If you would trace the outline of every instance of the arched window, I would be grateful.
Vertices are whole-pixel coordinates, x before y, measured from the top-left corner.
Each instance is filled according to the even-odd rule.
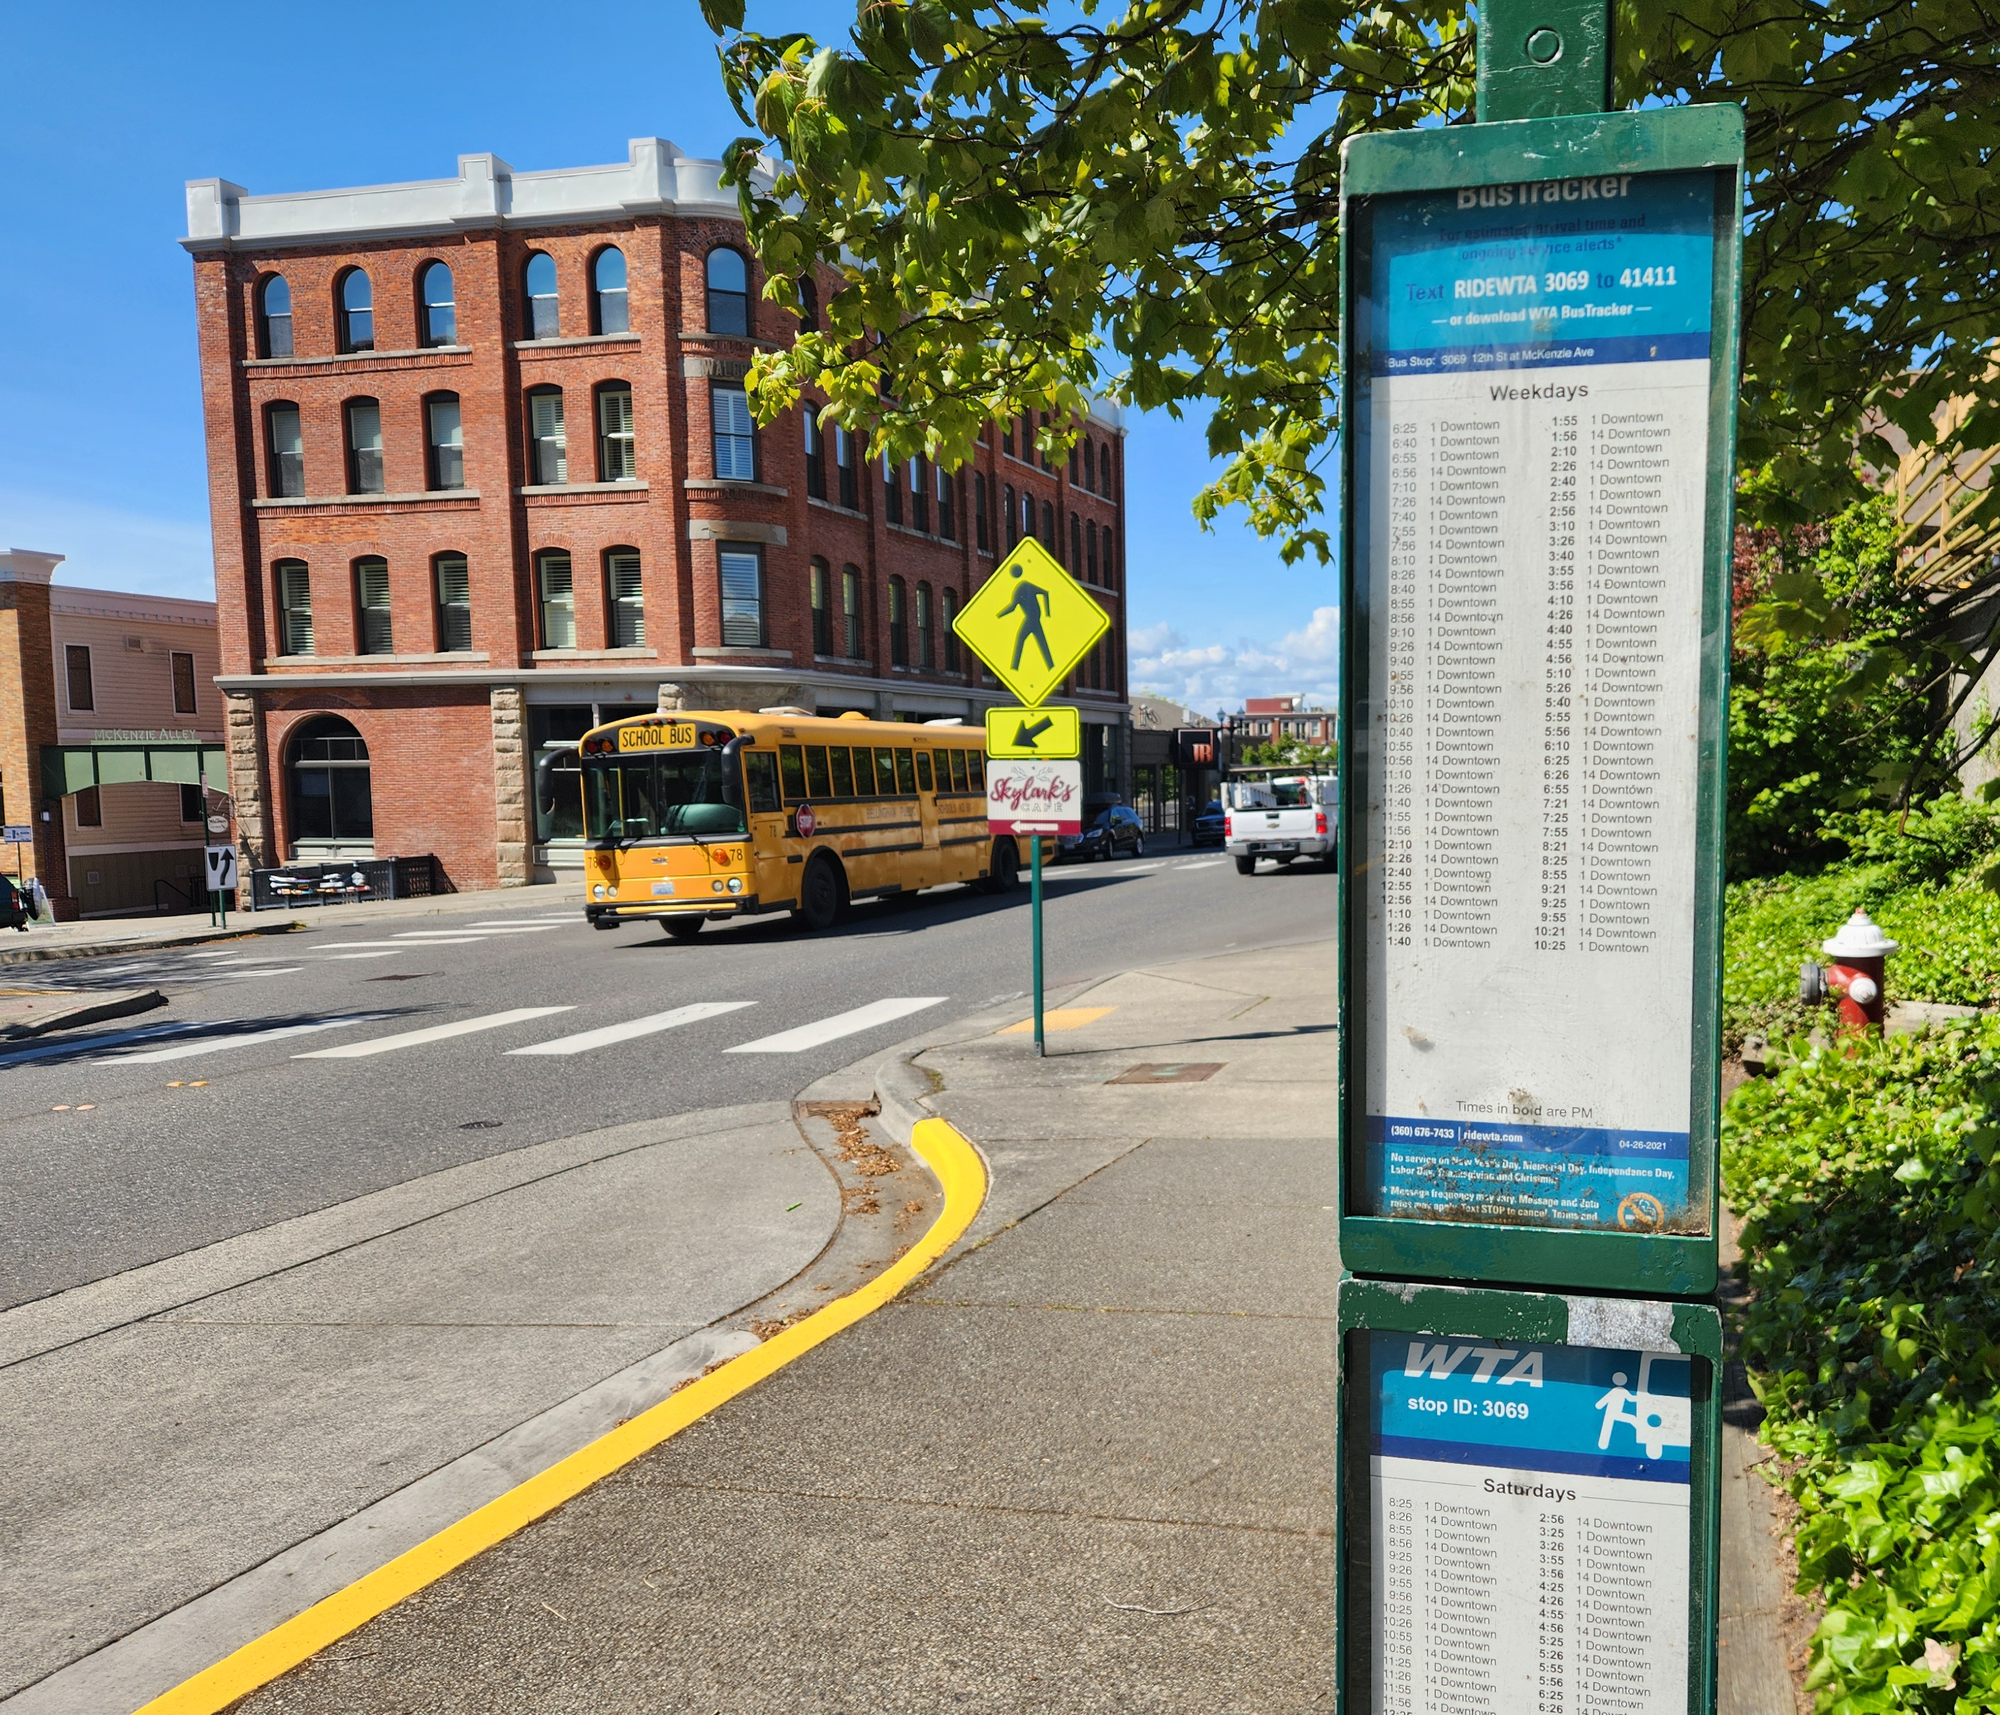
[[[749,333],[748,268],[743,256],[733,249],[722,247],[709,252],[706,261],[706,300],[707,332],[743,336]]]
[[[1082,569],[1084,561],[1082,546],[1082,525],[1076,514],[1072,513],[1069,522],[1070,549],[1069,566],[1073,571]]]
[[[1101,529],[1103,550],[1103,582],[1106,587],[1115,589],[1117,585],[1114,541],[1111,526],[1105,525]]]
[[[259,356],[269,358],[293,356],[293,343],[291,301],[288,283],[281,275],[269,275],[260,282],[257,291],[257,347]]]
[[[532,484],[540,487],[567,484],[566,435],[563,394],[559,388],[537,388],[528,394]]]
[[[818,331],[820,327],[819,297],[816,282],[810,275],[800,277],[798,282],[800,319],[804,329],[808,331]]]
[[[1044,500],[1041,507],[1041,520],[1042,526],[1039,538],[1044,546],[1054,550],[1058,547],[1054,510],[1051,502]]]
[[[597,392],[600,481],[613,482],[637,480],[633,395],[630,384],[615,380],[601,383]]]
[[[1003,508],[1005,516],[1006,534],[1006,545],[1011,550],[1018,541],[1018,516],[1015,503],[1015,491],[1010,483],[1003,486]]]
[[[1097,531],[1095,525],[1086,523],[1084,530],[1087,546],[1087,581],[1095,585],[1099,580],[1099,548]]]
[[[1021,498],[1021,522],[1020,535],[1030,538],[1035,537],[1035,504],[1033,496],[1024,491]]]
[[[627,265],[621,251],[613,247],[599,251],[592,264],[592,332],[605,335],[628,333],[630,327],[627,282]]]
[[[920,456],[910,459],[907,466],[911,505],[910,520],[913,527],[919,531],[929,533],[931,526],[928,481],[928,461]]]
[[[468,559],[463,553],[447,552],[436,555],[433,561],[437,618],[438,650],[444,653],[469,651],[472,647]]]
[[[863,655],[863,642],[861,580],[859,571],[851,565],[844,568],[842,575],[842,620],[844,653],[849,659],[860,660]]]
[[[644,648],[645,630],[640,553],[635,548],[619,547],[607,550],[605,557],[607,602],[610,646],[614,648]]]
[[[820,657],[832,656],[833,651],[833,632],[831,607],[830,570],[825,561],[815,558],[810,562],[810,604],[814,654]]]
[[[524,270],[524,338],[535,340],[559,337],[560,328],[557,270],[553,260],[547,253],[535,252],[528,257]]]
[[[424,402],[429,469],[429,488],[434,491],[461,489],[465,486],[461,403],[457,393],[444,392],[430,395]]]
[[[903,578],[892,576],[889,582],[889,640],[891,665],[909,666],[908,631],[905,585]]]
[[[344,352],[372,351],[375,346],[372,316],[372,287],[366,272],[353,268],[341,276],[338,287],[340,350]]]
[[[824,500],[826,496],[824,437],[817,409],[810,400],[802,402],[801,415],[807,493],[809,498]]]
[[[1081,443],[1082,459],[1082,485],[1088,490],[1095,490],[1095,442],[1087,435]]]
[[[956,673],[960,671],[959,641],[954,629],[957,607],[957,593],[948,587],[942,592],[942,632],[944,644],[944,666],[946,671]]]
[[[937,513],[937,534],[945,540],[957,542],[957,527],[955,502],[956,476],[941,467],[933,466],[936,493]]]
[[[920,582],[916,588],[917,665],[928,673],[934,666],[934,644],[932,590],[928,582]]]
[[[365,655],[390,655],[394,653],[388,564],[383,558],[371,556],[354,561],[358,653]]]
[[[991,536],[988,505],[988,478],[985,472],[975,471],[972,477],[972,492],[974,511],[975,541],[978,549],[983,552],[991,552]]]
[[[451,269],[441,261],[432,261],[423,268],[419,276],[420,316],[420,343],[426,347],[450,346],[456,343],[454,282]]]
[[[294,840],[368,841],[373,839],[372,804],[368,750],[358,731],[344,719],[326,714],[304,722],[291,739],[289,771],[292,803],[292,832]]]
[[[1078,445],[1073,442],[1069,450],[1068,459],[1068,472],[1070,482],[1074,485],[1079,483],[1080,477],[1080,455]]]
[[[385,492],[380,404],[375,398],[362,397],[348,401],[345,407],[348,456],[348,492],[354,494],[377,494]]]
[[[301,421],[299,406],[292,401],[274,401],[266,407],[269,442],[269,475],[267,494],[276,497],[303,497],[305,493]]]

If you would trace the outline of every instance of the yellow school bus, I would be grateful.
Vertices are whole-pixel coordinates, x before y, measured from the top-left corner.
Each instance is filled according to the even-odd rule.
[[[580,743],[588,920],[602,930],[636,918],[655,919],[672,937],[690,938],[709,920],[786,910],[805,928],[824,929],[841,919],[851,902],[964,881],[994,892],[1017,886],[1020,855],[1011,837],[989,837],[986,819],[984,732],[978,727],[876,722],[856,713],[823,719],[797,710],[670,712],[629,717],[591,730]]]

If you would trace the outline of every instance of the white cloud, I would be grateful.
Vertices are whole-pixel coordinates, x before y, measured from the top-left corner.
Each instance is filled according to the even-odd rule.
[[[1302,693],[1310,701],[1332,706],[1338,694],[1339,609],[1332,606],[1316,607],[1308,623],[1272,641],[1251,639],[1193,644],[1172,625],[1158,624],[1137,629],[1130,633],[1128,655],[1129,683],[1205,711],[1236,708],[1246,696]]]

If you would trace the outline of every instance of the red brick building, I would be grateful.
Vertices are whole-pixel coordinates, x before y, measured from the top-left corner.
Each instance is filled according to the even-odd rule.
[[[625,164],[518,175],[494,155],[461,156],[456,179],[264,197],[217,179],[189,183],[187,246],[195,262],[231,783],[240,832],[254,860],[434,853],[457,887],[544,881],[577,861],[575,799],[549,783],[566,745],[595,721],[650,707],[800,706],[898,719],[975,718],[1002,694],[950,635],[950,619],[1023,532],[1035,533],[1113,613],[1113,632],[1075,679],[1093,787],[1124,788],[1124,436],[1116,409],[1094,411],[1066,467],[1029,458],[1026,434],[996,424],[965,469],[865,464],[845,433],[821,433],[803,409],[755,430],[742,391],[750,357],[797,331],[794,314],[768,301],[717,163],[685,159],[664,139],[634,139]]]
[[[1323,746],[1333,744],[1337,730],[1337,711],[1309,704],[1303,695],[1290,695],[1246,698],[1243,713],[1232,718],[1232,727],[1245,743],[1282,743],[1288,740]]]

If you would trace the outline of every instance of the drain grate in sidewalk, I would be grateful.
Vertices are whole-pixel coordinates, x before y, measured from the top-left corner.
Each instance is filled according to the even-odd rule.
[[[1124,1085],[1146,1085],[1179,1084],[1205,1081],[1223,1068],[1224,1063],[1140,1063],[1106,1083]]]

